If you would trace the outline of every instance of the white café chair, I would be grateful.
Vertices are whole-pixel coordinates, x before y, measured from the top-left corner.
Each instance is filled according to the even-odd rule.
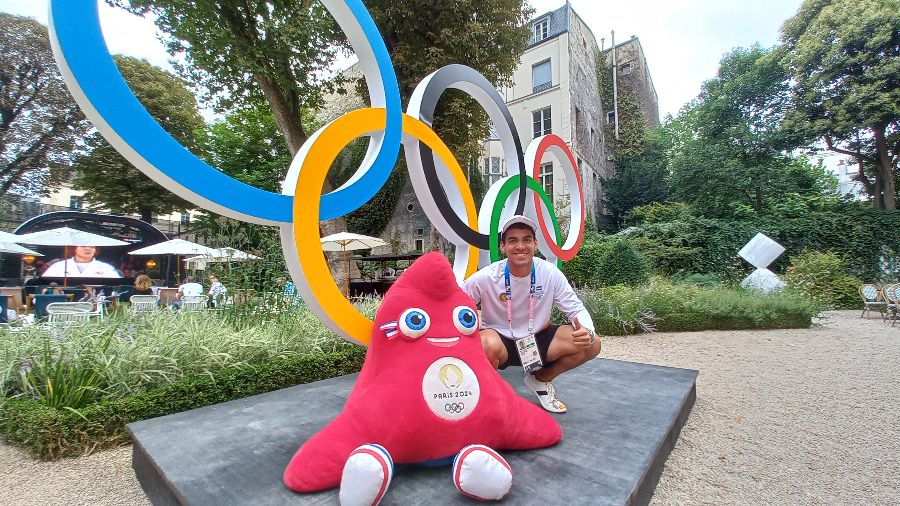
[[[129,300],[131,307],[131,311],[136,314],[139,313],[156,311],[158,308],[159,297],[156,295],[134,295],[129,298]]]
[[[201,311],[207,309],[208,300],[208,296],[204,295],[193,295],[189,296],[184,296],[182,299],[181,310],[188,311]]]
[[[88,322],[93,311],[93,304],[89,302],[58,302],[49,304],[46,308],[48,316],[48,323],[67,323]]]

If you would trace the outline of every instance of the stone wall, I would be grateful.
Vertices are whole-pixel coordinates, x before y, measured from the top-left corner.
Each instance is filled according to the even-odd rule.
[[[660,124],[659,120],[658,99],[643,50],[638,38],[632,35],[632,38],[616,46],[616,56],[618,71],[618,82],[620,86],[635,93],[640,102],[645,119],[650,128],[655,128]],[[608,66],[612,61],[612,55],[610,51],[605,51]]]

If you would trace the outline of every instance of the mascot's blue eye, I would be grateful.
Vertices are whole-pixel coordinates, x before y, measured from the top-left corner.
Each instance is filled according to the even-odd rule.
[[[455,326],[458,331],[465,335],[470,335],[478,328],[478,319],[476,313],[470,308],[466,306],[457,306],[453,312],[453,321]]]
[[[411,308],[404,311],[399,318],[399,326],[402,333],[407,336],[412,338],[416,338],[420,337],[426,333],[430,326],[430,319],[427,313],[423,309],[417,308]]]

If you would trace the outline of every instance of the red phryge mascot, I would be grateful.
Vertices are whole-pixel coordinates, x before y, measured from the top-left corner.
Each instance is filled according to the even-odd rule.
[[[510,489],[512,478],[510,467],[494,449],[532,449],[550,446],[561,440],[561,428],[547,412],[517,395],[489,364],[482,351],[477,314],[473,301],[458,287],[448,260],[438,253],[428,253],[416,261],[388,291],[377,314],[365,363],[342,412],[297,451],[284,473],[286,486],[298,492],[315,492],[340,485],[341,504],[377,504],[386,492],[393,473],[393,463],[432,463],[453,460],[453,480],[461,493],[483,500],[500,500]]]

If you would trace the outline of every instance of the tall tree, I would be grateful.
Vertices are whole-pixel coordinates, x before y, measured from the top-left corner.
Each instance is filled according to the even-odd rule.
[[[666,125],[673,139],[672,157],[670,161],[673,197],[702,205],[704,214],[724,217],[741,209],[749,209],[760,215],[771,198],[787,190],[784,171],[790,160],[783,152],[790,146],[783,134],[782,125],[788,102],[789,84],[782,68],[769,52],[756,46],[748,49],[739,48],[725,55],[721,61],[718,76],[705,82],[697,99],[685,107],[675,120]]]
[[[322,105],[323,91],[331,85],[325,78],[345,38],[322,4],[314,1],[266,0],[246,0],[241,2],[178,0],[107,0],[111,4],[123,7],[137,14],[153,13],[170,54],[184,56],[186,64],[178,67],[179,73],[194,84],[223,111],[239,107],[257,106],[262,99],[269,105],[291,153],[295,154],[310,134],[303,127],[302,116],[304,108],[317,109]]]
[[[622,227],[626,214],[635,207],[665,201],[668,196],[668,153],[672,143],[665,129],[660,128],[648,133],[644,138],[642,151],[636,154],[618,156],[616,162],[616,174],[611,178],[604,181],[604,206],[612,216],[613,226]]]
[[[33,19],[0,13],[0,195],[11,191],[26,194],[45,193],[69,174],[66,170],[79,147],[79,142],[90,127],[64,85],[53,58],[46,27]]]
[[[86,190],[85,199],[91,204],[107,208],[114,212],[139,214],[142,220],[149,222],[153,213],[163,214],[190,209],[193,205],[165,189],[135,168],[123,157],[98,133],[94,133],[87,141],[90,152],[78,158],[74,166],[78,174],[73,182],[76,189]],[[197,111],[196,100],[181,79],[141,59],[117,55],[114,59],[122,75],[138,99],[157,122],[171,135],[189,149],[196,149],[196,133],[203,125],[203,121]]]
[[[426,2],[419,0],[375,0],[367,2],[377,26],[384,38],[398,77],[401,98],[405,103],[418,83],[429,74],[446,65],[462,63],[475,69],[497,86],[511,83],[510,79],[526,47],[530,34],[527,22],[533,11],[525,0],[438,0]],[[479,105],[467,95],[457,90],[448,90],[440,99],[434,121],[435,129],[465,167],[472,157],[481,154],[482,143],[489,133],[488,118]]]
[[[860,179],[873,197],[875,207],[881,209],[896,209],[895,179],[900,161],[900,0],[805,0],[797,14],[782,26],[783,59],[795,84],[792,97],[796,110],[790,117],[790,125],[809,139],[821,139],[829,150],[853,157],[858,162]],[[875,177],[870,180],[865,170],[866,166],[874,167]]]

